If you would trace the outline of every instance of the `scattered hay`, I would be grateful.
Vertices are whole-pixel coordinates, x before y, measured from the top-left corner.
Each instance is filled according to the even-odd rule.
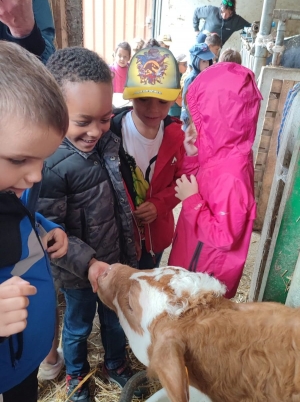
[[[89,378],[89,387],[92,398],[90,398],[96,402],[118,402],[121,394],[121,390],[117,385],[106,380],[102,374],[102,368],[104,356],[104,350],[101,341],[99,322],[97,314],[94,321],[93,329],[88,341],[88,358],[91,368],[90,372],[83,381],[84,382]],[[65,371],[64,368],[56,379],[50,381],[39,380],[39,402],[69,402],[66,394]],[[128,345],[127,347],[131,366],[135,372],[145,370],[145,368],[135,357],[132,353]],[[65,307],[64,296],[60,293],[59,298],[59,304],[60,320],[62,324]],[[161,387],[159,381],[151,381],[149,385],[149,394],[151,395],[158,391]],[[143,401],[143,399],[134,398],[133,401]]]

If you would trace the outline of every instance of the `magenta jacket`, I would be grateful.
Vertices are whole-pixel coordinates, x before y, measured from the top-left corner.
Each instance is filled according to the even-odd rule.
[[[110,69],[113,73],[113,92],[116,93],[123,93],[126,82],[128,70],[128,65],[125,67],[120,67],[115,61],[114,64],[110,65]]]
[[[198,133],[196,143],[198,155],[185,158],[185,171],[196,175],[199,188],[199,193],[190,197],[183,201],[182,209],[176,229],[169,261],[170,265],[180,266],[192,271],[209,273],[224,283],[227,287],[226,297],[230,298],[235,295],[242,273],[248,251],[252,228],[256,213],[256,206],[254,196],[254,172],[252,150],[259,110],[262,97],[256,85],[254,74],[248,69],[238,64],[225,62],[214,65],[200,74],[190,86],[187,96],[188,107]]]

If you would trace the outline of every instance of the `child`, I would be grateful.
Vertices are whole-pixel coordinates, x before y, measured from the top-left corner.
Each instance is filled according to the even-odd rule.
[[[133,266],[137,266],[131,213],[120,172],[118,155],[120,140],[109,131],[112,108],[112,77],[108,66],[96,53],[81,47],[59,49],[49,60],[47,66],[56,79],[65,97],[69,113],[69,128],[64,141],[57,151],[46,161],[39,203],[39,208],[52,220],[63,225],[69,237],[69,247],[67,255],[52,268],[56,287],[61,288],[66,300],[66,307],[62,337],[63,349],[66,367],[67,394],[70,395],[90,369],[87,357],[87,340],[91,332],[96,308],[98,312],[101,325],[101,336],[105,352],[104,369],[106,377],[123,387],[133,373],[126,360],[125,337],[116,315],[113,311],[105,307],[93,292],[90,281],[95,285],[101,261],[112,263],[120,261]],[[75,391],[69,400],[84,402],[90,401],[87,381]]]
[[[181,53],[182,54],[177,55],[176,58],[178,65],[180,77],[180,81],[181,91],[183,88],[183,84],[181,87],[181,80],[184,73],[186,72],[187,68],[187,57],[186,55]],[[175,117],[180,118],[181,113],[182,99],[182,90],[175,102],[171,107],[169,113],[169,115]]]
[[[238,64],[242,64],[241,54],[237,51],[234,49],[228,48],[230,49],[228,49],[221,53],[219,60],[219,62],[233,62]]]
[[[181,119],[183,123],[183,130],[185,130],[188,124],[188,115],[186,110],[185,101],[185,96],[187,92],[189,86],[194,80],[200,72],[204,71],[207,68],[212,65],[215,56],[210,50],[208,46],[204,43],[200,43],[193,46],[190,50],[190,54],[191,60],[192,70],[188,77],[185,79],[184,84],[182,95],[182,104]]]
[[[218,63],[198,76],[189,89],[186,97],[189,110],[198,134],[194,144],[193,134],[186,133],[185,146],[187,154],[186,161],[186,172],[194,172],[195,176],[191,175],[190,180],[184,175],[177,182],[176,195],[183,203],[175,234],[169,261],[170,265],[181,266],[191,271],[206,272],[223,282],[227,287],[227,297],[231,298],[235,295],[247,255],[256,209],[254,194],[254,173],[252,153],[252,145],[254,141],[259,110],[262,97],[255,83],[254,74],[248,69],[233,63]]]
[[[116,50],[114,54],[114,63],[109,67],[113,73],[113,93],[122,93],[124,89],[125,84],[128,70],[128,64],[130,60],[131,56],[131,48],[128,42],[123,42],[118,44]]]
[[[128,77],[123,95],[124,99],[131,99],[133,108],[125,108],[112,118],[111,128],[122,140],[123,147],[120,151],[121,169],[123,177],[126,183],[136,223],[137,233],[137,242],[142,248],[142,253],[139,262],[139,267],[143,269],[158,267],[163,252],[171,243],[174,231],[174,221],[172,209],[179,203],[174,194],[175,178],[180,177],[178,172],[180,168],[184,152],[183,141],[183,134],[180,121],[167,115],[169,108],[178,96],[180,90],[178,64],[170,51],[164,48],[151,47],[135,54],[129,66]]]
[[[0,400],[7,402],[36,402],[38,390],[37,374],[39,365],[50,350],[54,334],[55,312],[55,293],[46,250],[53,259],[61,257],[67,252],[67,237],[61,229],[38,214],[34,215],[35,201],[38,197],[39,184],[44,159],[54,152],[61,142],[67,129],[68,119],[67,109],[59,89],[53,78],[37,58],[18,45],[0,41],[0,115],[1,119],[0,134],[0,357]],[[32,188],[29,194],[24,190]]]
[[[208,33],[204,43],[207,44],[210,50],[215,56],[214,60],[216,60],[218,57],[220,50],[222,46],[222,41],[220,37],[217,33]]]

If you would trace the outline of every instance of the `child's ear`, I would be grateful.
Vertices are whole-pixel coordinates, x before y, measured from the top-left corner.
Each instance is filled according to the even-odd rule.
[[[185,347],[178,337],[168,333],[164,333],[164,335],[158,337],[162,339],[156,339],[150,359],[150,364],[148,368],[149,377],[156,375],[159,379],[162,385],[166,390],[169,398],[171,402],[189,402],[189,381],[184,359],[184,351]]]

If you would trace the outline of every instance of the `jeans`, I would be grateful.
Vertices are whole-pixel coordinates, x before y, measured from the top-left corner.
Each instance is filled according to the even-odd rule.
[[[38,381],[37,377],[38,371],[38,367],[26,378],[19,384],[11,389],[3,393],[3,402],[37,402],[38,398]],[[0,398],[1,401],[1,395]]]
[[[92,330],[93,322],[95,316],[96,306],[99,316],[101,337],[105,353],[104,361],[107,369],[116,369],[123,363],[126,358],[126,342],[125,335],[118,319],[117,315],[103,304],[95,293],[93,293],[92,288],[86,288],[82,289],[62,289],[66,302],[66,308],[64,318],[63,337],[62,335],[64,358],[65,358],[66,372],[69,375],[77,375],[88,374],[90,367],[87,358],[87,340]]]
[[[142,241],[142,252],[140,260],[138,262],[138,268],[141,269],[152,269],[158,267],[159,267],[160,262],[163,254],[163,251],[159,253],[155,253],[154,259],[152,256],[149,252],[147,252],[145,245],[145,241]]]

